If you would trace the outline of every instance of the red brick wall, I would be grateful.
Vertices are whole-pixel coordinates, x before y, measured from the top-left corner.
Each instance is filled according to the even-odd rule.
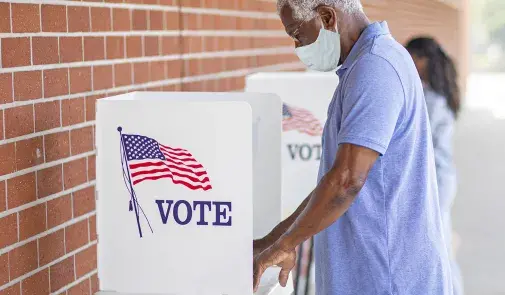
[[[362,0],[367,14],[372,20],[387,20],[393,35],[400,42],[404,44],[411,38],[420,35],[429,35],[434,37],[439,41],[449,54],[449,55],[455,59],[463,81],[467,71],[467,44],[466,42],[467,28],[463,26],[462,20],[467,21],[464,17],[465,10],[467,9],[466,4],[462,2],[459,8],[444,3],[440,0]]]
[[[1,66],[0,71],[0,204],[0,294],[29,294],[37,290],[38,294],[90,292],[97,289],[94,187],[95,183],[94,121],[96,99],[109,95],[138,90],[188,90],[227,91],[243,89],[245,74],[261,70],[302,69],[292,52],[291,41],[285,35],[275,14],[273,2],[255,1],[182,1],[180,6],[172,0],[103,1],[35,1],[0,3]]]
[[[422,34],[436,37],[453,56],[459,56],[458,31],[459,30],[458,23],[460,12],[459,10],[440,1],[420,0],[383,0],[379,1],[373,0],[363,0],[367,14],[372,20],[387,20],[391,30],[396,39],[401,43],[405,43],[410,37]]]
[[[275,0],[179,0],[132,0],[78,1],[56,0],[18,0],[0,3],[0,294],[88,294],[97,289],[96,224],[94,196],[95,175],[94,128],[96,98],[137,90],[166,90],[231,91],[244,89],[244,75],[257,71],[302,70],[302,65],[292,53],[292,41],[287,38],[275,13]],[[394,34],[403,41],[411,30],[425,30],[442,37],[450,46],[456,12],[447,6],[428,0],[403,0],[377,1],[367,0],[364,4],[372,19],[389,19]],[[451,52],[457,53],[457,48],[452,47]]]

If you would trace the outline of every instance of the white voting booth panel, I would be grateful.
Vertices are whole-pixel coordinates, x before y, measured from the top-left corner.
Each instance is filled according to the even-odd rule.
[[[101,290],[130,294],[174,294],[191,295],[220,294],[250,294],[252,290],[252,265],[253,209],[265,210],[270,217],[264,230],[256,218],[253,226],[262,233],[280,220],[280,165],[269,165],[256,163],[260,160],[274,160],[277,148],[265,149],[269,142],[280,141],[280,118],[271,114],[280,112],[281,103],[275,95],[200,93],[143,93],[128,94],[100,100],[97,106],[97,186],[98,272]],[[277,286],[271,278],[277,274],[272,272],[262,281],[264,294],[269,294]],[[258,188],[255,175],[267,174],[272,179],[257,183],[269,188]],[[274,131],[261,133],[263,122],[271,124]],[[260,197],[265,199],[260,205],[255,204]]]
[[[284,218],[291,214],[315,187],[317,180],[321,150],[321,133],[327,117],[327,109],[338,83],[338,77],[335,73],[303,72],[281,72],[277,73],[257,73],[246,77],[246,92],[275,93],[283,100],[282,167],[282,213]],[[305,286],[306,277],[307,273],[302,272],[298,277],[300,286]],[[307,264],[309,255],[302,254],[302,265]],[[310,282],[314,291],[314,275],[311,275]],[[308,271],[313,272],[313,267]],[[307,243],[304,249],[308,249]]]
[[[277,73],[257,73],[246,77],[246,92],[274,93],[278,95],[283,103],[282,163],[282,210],[284,217],[290,215],[314,188],[316,184],[321,152],[321,133],[327,117],[327,109],[338,83],[338,77],[335,73],[301,72],[281,72]]]
[[[115,100],[119,98],[123,100],[155,100],[189,102],[215,102],[240,101],[248,103],[251,107],[252,111],[253,167],[253,235],[254,239],[262,237],[281,221],[282,208],[281,201],[281,151],[280,147],[281,139],[280,135],[281,129],[281,110],[282,104],[277,95],[253,93],[209,93],[205,94],[184,92],[173,95],[166,92],[138,92],[109,98]],[[235,140],[230,134],[229,140]]]

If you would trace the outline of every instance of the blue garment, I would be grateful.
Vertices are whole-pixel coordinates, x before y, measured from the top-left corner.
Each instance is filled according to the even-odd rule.
[[[453,162],[453,153],[452,140],[455,117],[447,102],[446,98],[432,90],[429,86],[424,85],[424,93],[430,122],[433,142],[438,188],[439,202],[444,231],[445,238],[451,264],[452,278],[454,295],[463,295],[463,285],[461,272],[454,256],[452,249],[452,226],[451,209],[456,193],[456,189],[457,183],[456,178],[456,174]]]
[[[333,224],[315,237],[316,295],[453,295],[451,273],[448,255],[444,239],[439,205],[432,140],[422,85],[411,57],[403,47],[393,39],[385,22],[372,24],[365,29],[338,71],[340,81],[328,110],[328,118],[324,128],[322,141],[323,151],[319,174],[319,181],[333,165],[339,144],[349,143],[370,148],[381,154],[369,173],[366,183],[347,212]]]
[[[453,113],[449,107],[446,98],[432,90],[429,86],[424,86],[424,92],[431,128],[434,150],[437,178],[440,206],[441,212],[450,212],[456,191],[456,176],[453,161],[453,152],[452,142],[453,128],[455,119]]]

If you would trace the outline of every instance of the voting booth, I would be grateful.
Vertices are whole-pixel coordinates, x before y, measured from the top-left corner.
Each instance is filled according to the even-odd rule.
[[[282,169],[282,205],[283,219],[293,213],[300,204],[316,186],[321,154],[321,140],[322,130],[326,120],[328,107],[338,83],[338,76],[333,72],[328,73],[312,72],[274,72],[252,74],[246,78],[246,92],[274,93],[278,95],[283,102],[282,119],[283,130],[281,147]],[[307,294],[308,289],[314,290],[314,275],[308,273],[315,270],[311,252],[312,240],[308,240],[299,248],[298,261],[296,269],[298,281],[295,287],[299,294]]]
[[[101,294],[179,294],[184,295],[229,294],[252,294],[252,240],[265,234],[281,221],[280,181],[280,163],[281,103],[276,95],[246,93],[207,93],[137,92],[98,100],[97,105],[96,139],[97,157],[97,202],[98,272]],[[259,294],[291,294],[289,288],[281,290],[277,283],[278,269],[271,269],[263,277]]]
[[[246,78],[246,92],[274,93],[278,95],[283,103],[281,156],[282,160],[282,209],[284,218],[289,216],[316,186],[321,152],[321,140],[322,130],[326,120],[328,107],[338,83],[338,77],[335,73],[303,72],[273,72],[271,73],[258,73],[250,75]]]

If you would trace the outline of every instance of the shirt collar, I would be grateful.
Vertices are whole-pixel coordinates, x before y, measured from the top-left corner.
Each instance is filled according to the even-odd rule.
[[[367,26],[358,39],[352,48],[349,54],[343,63],[341,67],[337,71],[337,73],[340,77],[349,66],[353,64],[356,59],[358,58],[359,54],[368,42],[375,37],[380,35],[391,34],[386,21],[382,22],[375,22]]]

